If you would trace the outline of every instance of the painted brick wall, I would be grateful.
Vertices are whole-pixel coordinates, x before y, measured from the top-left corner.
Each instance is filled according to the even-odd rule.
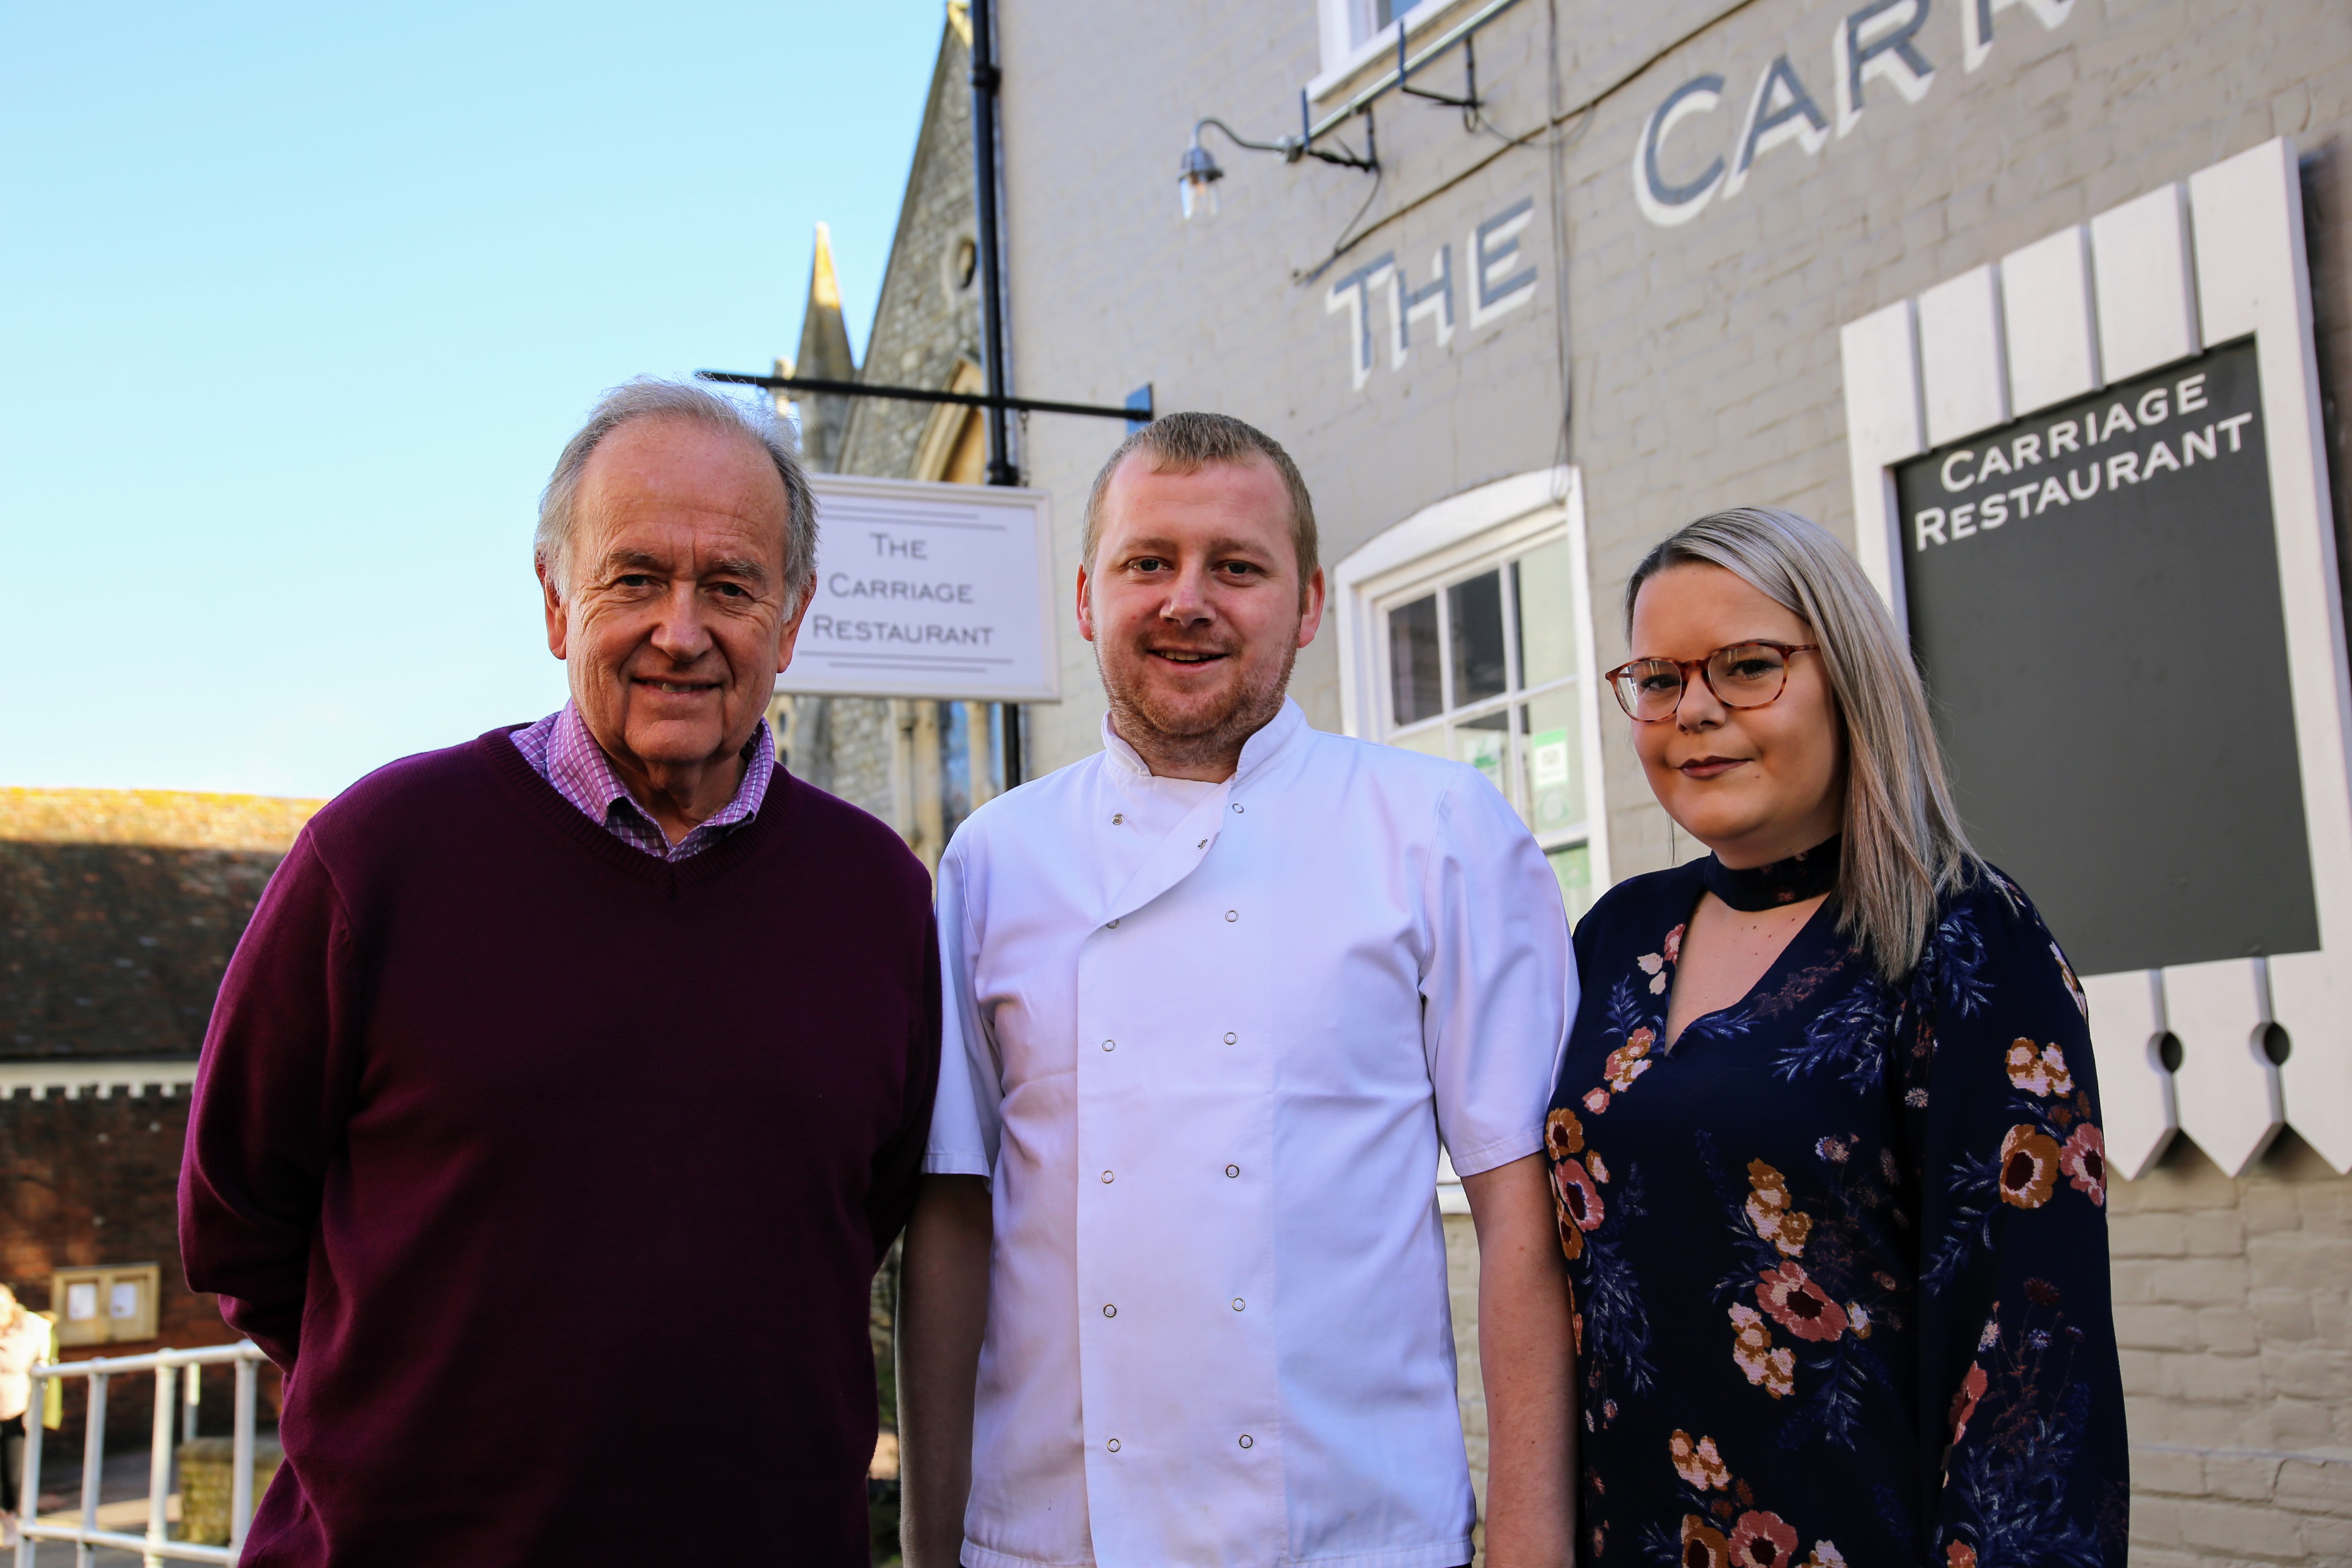
[[[2134,1562],[2150,1567],[2230,1563],[2340,1563],[2352,1561],[2352,1179],[2338,1176],[2291,1132],[2242,1177],[2228,1178],[2190,1145],[2179,1144],[2144,1178],[2110,1185],[2116,1308],[2134,1447]]]
[[[1073,0],[1024,0],[1002,16],[1014,380],[1028,395],[1105,402],[1150,379],[1162,408],[1216,407],[1261,424],[1289,447],[1317,494],[1328,562],[1434,500],[1559,460],[1564,342],[1574,414],[1566,451],[1585,477],[1600,666],[1622,657],[1614,603],[1641,552],[1679,521],[1728,503],[1787,505],[1851,531],[1838,325],[2281,133],[2302,149],[2318,337],[2339,521],[2352,516],[2342,397],[2352,371],[2352,10],[2338,0],[2081,0],[2056,31],[2008,6],[1983,68],[1962,68],[1958,5],[1934,4],[1921,43],[1938,76],[1916,106],[1874,86],[1863,121],[1812,159],[1787,147],[1759,161],[1745,190],[1677,229],[1652,226],[1635,210],[1629,163],[1643,122],[1671,89],[1706,70],[1727,77],[1725,108],[1675,142],[1688,176],[1729,143],[1757,72],[1783,51],[1832,114],[1831,35],[1854,0],[1696,0],[1650,7],[1522,0],[1478,37],[1487,120],[1513,136],[1549,120],[1551,19],[1557,14],[1561,105],[1593,104],[1559,125],[1558,190],[1544,137],[1509,153],[1451,112],[1384,98],[1378,108],[1382,180],[1208,144],[1228,174],[1215,222],[1178,221],[1174,173],[1194,120],[1212,113],[1262,139],[1295,127],[1297,89],[1318,69],[1312,0],[1107,10]],[[2352,1185],[2292,1139],[2242,1179],[2226,1179],[2185,1144],[2144,1180],[2114,1187],[2115,1247],[2138,1478],[2136,1563],[2352,1562],[2352,1387],[2347,1384]],[[1537,301],[1393,371],[1383,354],[1360,391],[1350,384],[1345,319],[1324,309],[1329,279],[1391,247],[1418,281],[1436,244],[1452,242],[1458,268],[1468,226],[1524,195],[1536,199]],[[1075,570],[1078,503],[1118,431],[1040,416],[1026,426],[1026,477],[1055,493],[1061,573]],[[1615,725],[1604,742],[1612,858],[1621,876],[1685,859]],[[1065,703],[1030,715],[1041,767],[1094,751],[1102,700],[1086,645],[1064,637]],[[1329,636],[1302,655],[1293,689],[1317,725],[1340,726]],[[1470,1346],[1467,1238],[1453,1235],[1458,1340]],[[1331,272],[1315,270],[1350,226],[1364,237]],[[1565,310],[1549,231],[1566,235]],[[1433,72],[1444,90],[1460,80],[1452,58]]]

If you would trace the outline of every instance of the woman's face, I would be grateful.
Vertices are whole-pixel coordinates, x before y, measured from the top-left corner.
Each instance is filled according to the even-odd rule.
[[[1675,821],[1734,868],[1763,865],[1809,848],[1842,830],[1845,768],[1843,735],[1822,658],[1809,651],[1790,658],[1785,688],[1777,700],[1759,707],[1727,709],[1694,670],[1688,674],[1679,708],[1671,720],[1632,725],[1634,744],[1656,798]],[[1808,624],[1728,570],[1704,563],[1680,563],[1660,572],[1643,584],[1634,605],[1631,657],[1700,660],[1719,647],[1754,639],[1803,647],[1818,640]]]

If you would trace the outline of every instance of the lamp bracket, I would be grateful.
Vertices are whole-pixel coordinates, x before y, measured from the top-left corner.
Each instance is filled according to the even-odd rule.
[[[1401,17],[1397,24],[1397,51],[1396,83],[1400,93],[1422,99],[1435,105],[1458,108],[1463,110],[1465,129],[1473,128],[1474,117],[1485,101],[1478,96],[1475,51],[1475,35],[1465,34],[1462,39],[1465,66],[1465,88],[1464,96],[1456,97],[1432,91],[1410,85],[1406,29]]]

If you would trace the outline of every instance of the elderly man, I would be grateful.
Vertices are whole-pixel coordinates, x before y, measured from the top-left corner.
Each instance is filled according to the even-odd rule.
[[[1441,1136],[1465,1182],[1480,1242],[1480,1342],[1490,1426],[1487,1561],[1499,1568],[1568,1562],[1570,1462],[1570,1307],[1541,1157],[1542,1121],[1574,995],[1573,963],[1557,883],[1505,799],[1470,767],[1312,731],[1285,692],[1297,651],[1316,635],[1324,602],[1310,499],[1294,465],[1269,437],[1232,418],[1180,413],[1133,435],[1105,467],[1089,500],[1076,609],[1109,698],[1102,752],[982,807],[950,846],[939,879],[947,1021],[939,1102],[906,1259],[900,1368],[909,1568],[1186,1565],[1451,1568],[1471,1561],[1474,1501],[1457,1412],[1444,1241],[1433,1191]]]
[[[670,1560],[862,1565],[870,1550],[864,1481],[877,1424],[866,1310],[870,1278],[911,1205],[938,1069],[938,967],[924,868],[883,825],[778,769],[762,714],[813,585],[814,505],[787,437],[764,417],[690,387],[642,380],[610,394],[563,452],[543,498],[536,555],[551,650],[567,663],[571,702],[547,720],[391,764],[352,787],[313,818],[270,885],[226,975],[200,1064],[180,1189],[186,1272],[287,1371],[283,1467],[257,1513],[246,1564],[614,1564]]]

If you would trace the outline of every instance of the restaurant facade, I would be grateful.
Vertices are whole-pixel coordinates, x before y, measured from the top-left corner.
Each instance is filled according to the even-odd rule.
[[[1230,412],[1280,439],[1316,493],[1331,608],[1293,684],[1311,723],[1474,764],[1522,812],[1577,915],[1611,882],[1701,853],[1655,806],[1598,672],[1623,658],[1622,585],[1645,550],[1681,521],[1729,505],[1780,505],[1817,519],[1846,540],[1914,635],[1973,833],[2040,900],[2087,978],[2115,1173],[2108,1196],[2133,1442],[2135,1563],[2306,1562],[2352,1555],[2352,835],[2342,601],[2342,377],[2352,366],[2352,12],[2325,0],[1829,0],[1605,6],[1570,0],[1307,0],[1129,9],[1021,0],[999,14],[1008,371],[1024,396]],[[1015,428],[1021,479],[1053,497],[1059,581],[1074,574],[1084,497],[1119,426],[1040,413]],[[1063,700],[1025,712],[1032,773],[1091,753],[1104,707],[1090,649],[1069,627],[1061,640]],[[1457,1324],[1474,1452],[1483,1442],[1467,1322]]]

